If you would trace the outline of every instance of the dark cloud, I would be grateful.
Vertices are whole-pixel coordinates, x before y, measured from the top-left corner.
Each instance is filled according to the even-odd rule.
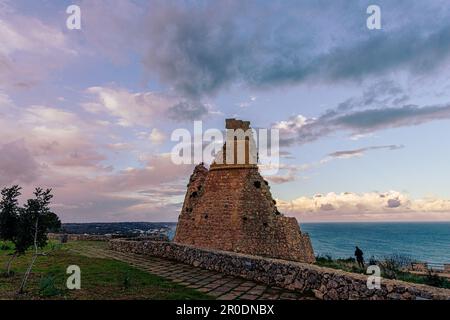
[[[297,143],[302,144],[312,142],[318,139],[338,131],[348,131],[352,134],[360,134],[369,133],[389,128],[418,125],[432,121],[450,119],[450,105],[440,105],[420,107],[413,105],[408,105],[401,107],[387,107],[376,109],[359,110],[348,112],[342,112],[338,109],[330,110],[316,119],[307,120],[303,125],[298,125],[298,117],[293,117],[284,122],[275,124],[274,127],[280,128],[280,145],[287,146]]]
[[[397,208],[401,206],[402,204],[400,200],[398,199],[389,199],[387,203],[387,207],[390,208]]]
[[[387,128],[416,125],[434,120],[441,119],[450,118],[450,105],[440,106],[419,107],[414,105],[409,105],[398,108],[386,108],[360,111],[335,117],[334,119],[330,120],[330,123],[340,127],[350,129],[359,132],[369,132]]]
[[[207,115],[209,111],[207,107],[201,103],[181,102],[169,108],[167,112],[167,116],[171,119],[177,121],[189,121],[198,120],[202,119],[205,115]]]
[[[0,145],[0,186],[5,186],[14,183],[29,183],[35,180],[39,176],[40,166],[26,147],[23,140],[20,140]]]
[[[383,80],[374,83],[364,90],[361,96],[356,98],[351,98],[339,104],[337,108],[338,111],[349,111],[353,109],[358,108],[378,107],[380,105],[385,105],[389,104],[397,105],[402,102],[408,101],[409,96],[405,94],[403,88],[397,83],[392,80]]]
[[[323,211],[331,211],[335,210],[334,206],[331,204],[323,204],[320,206],[320,210]]]
[[[184,93],[192,95],[212,94],[227,86],[240,83],[259,88],[317,80],[333,81],[353,79],[359,80],[369,75],[378,75],[402,68],[417,73],[428,73],[446,62],[450,54],[450,23],[448,10],[442,10],[438,3],[427,5],[404,1],[392,2],[380,1],[383,11],[383,30],[371,32],[365,27],[366,9],[369,4],[365,1],[354,2],[342,1],[325,2],[321,1],[309,2],[274,1],[263,6],[257,1],[195,2],[163,2],[157,1],[152,6],[146,29],[149,45],[148,53],[142,61],[150,72],[156,71],[162,81]],[[425,8],[434,18],[430,20],[430,15],[421,15]],[[415,18],[406,24],[405,15]]]
[[[386,146],[374,146],[363,148],[351,150],[346,150],[334,152],[328,155],[330,157],[335,158],[350,157],[364,154],[365,152],[373,150],[381,150],[383,149],[392,151],[394,150],[398,150],[404,148],[404,146],[402,145],[388,145]]]

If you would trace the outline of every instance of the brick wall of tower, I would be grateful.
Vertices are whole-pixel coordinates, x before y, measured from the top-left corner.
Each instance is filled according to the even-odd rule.
[[[215,161],[209,171],[201,164],[195,168],[189,182],[181,214],[180,214],[174,241],[179,243],[203,248],[216,249],[303,262],[314,262],[315,258],[308,235],[302,234],[295,218],[287,218],[280,214],[272,197],[268,183],[263,179],[258,170],[256,163],[249,163],[248,159],[257,157],[257,150],[249,145],[255,146],[253,136],[236,138],[227,135],[227,140],[222,151],[216,159],[223,157],[227,154],[227,147],[233,144],[236,148],[237,140],[244,142],[246,147],[240,150],[245,153],[244,161],[240,163],[235,161],[231,162]],[[226,119],[226,130],[250,130],[250,122],[233,119]]]
[[[174,241],[180,243],[199,247],[237,252],[303,262],[314,262],[314,256],[309,239],[306,235],[302,234],[295,218],[284,217],[278,212],[267,182],[260,175],[257,168],[219,168],[208,171],[202,166],[197,166],[191,178],[182,211],[180,215]]]

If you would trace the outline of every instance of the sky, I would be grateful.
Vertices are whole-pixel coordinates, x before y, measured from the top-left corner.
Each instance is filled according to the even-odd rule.
[[[176,165],[171,160],[171,152],[178,142],[170,140],[172,132],[180,127],[193,132],[194,121],[202,121],[203,128],[223,129],[226,117],[249,120],[254,128],[277,128],[280,132],[280,171],[266,176],[280,211],[303,222],[340,221],[450,221],[450,9],[447,0],[409,1],[322,1],[233,1],[13,0],[0,0],[0,188],[19,183],[23,188],[23,201],[38,186],[54,189],[53,209],[64,222],[139,221],[177,221],[193,165]],[[69,5],[78,5],[81,11],[81,30],[70,30],[66,24]],[[369,30],[367,7],[374,4],[381,8],[381,29]]]

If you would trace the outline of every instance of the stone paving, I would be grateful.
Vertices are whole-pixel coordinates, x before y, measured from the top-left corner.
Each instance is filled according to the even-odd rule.
[[[92,247],[81,250],[83,251],[73,250],[88,257],[115,259],[128,263],[138,269],[143,270],[170,280],[181,285],[200,291],[220,300],[275,300],[279,299],[288,300],[311,300],[315,298],[279,288],[266,286],[266,285],[236,277],[226,275],[216,272],[202,269],[174,261],[129,253],[118,252],[106,249]]]

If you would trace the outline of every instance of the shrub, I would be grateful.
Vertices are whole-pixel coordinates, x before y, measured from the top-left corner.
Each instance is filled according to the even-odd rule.
[[[9,244],[3,243],[1,244],[0,245],[0,250],[4,251],[13,249],[8,245]]]
[[[432,286],[439,287],[444,287],[446,281],[445,280],[445,279],[430,271],[429,270],[425,278],[425,284]]]
[[[319,262],[331,262],[333,261],[331,256],[329,255],[325,255],[321,256],[320,255],[316,256],[316,261]]]
[[[44,297],[51,297],[56,296],[61,294],[61,290],[58,289],[55,284],[55,279],[53,275],[50,274],[46,276],[42,278],[41,278],[39,286],[39,294]]]
[[[378,262],[375,258],[374,256],[371,256],[369,260],[369,265],[377,265],[378,263]]]
[[[380,266],[383,271],[384,277],[391,279],[397,279],[399,273],[403,272],[403,268],[404,269],[411,265],[412,261],[412,260],[409,256],[397,254],[393,254],[384,258],[384,260],[379,263]]]

